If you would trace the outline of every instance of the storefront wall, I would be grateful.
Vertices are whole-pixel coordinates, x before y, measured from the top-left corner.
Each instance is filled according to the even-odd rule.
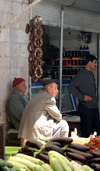
[[[28,56],[27,45],[29,41],[29,37],[30,36],[25,33],[25,27],[28,22],[29,24],[29,20],[36,15],[40,15],[42,17],[43,23],[44,25],[49,26],[54,26],[58,28],[60,28],[61,22],[60,18],[61,10],[61,2],[60,0],[58,4],[53,1],[46,1],[44,0],[39,2],[36,6],[32,7],[31,13],[30,15],[28,10],[26,13],[19,17],[19,19],[10,25],[5,29],[1,31],[0,36],[0,88],[1,92],[0,101],[0,122],[5,122],[6,124],[6,101],[12,90],[12,82],[15,76],[16,77],[23,77],[26,81],[27,87],[28,85],[28,78],[29,80],[28,71]],[[69,29],[78,31],[82,31],[82,30],[94,32],[93,36],[92,37],[92,41],[89,45],[90,51],[92,54],[97,55],[97,48],[96,33],[100,33],[100,18],[99,14],[95,13],[94,14],[87,11],[79,10],[76,11],[73,7],[64,7],[64,29]],[[24,1],[20,0],[0,0],[0,25],[1,27],[8,23],[11,19],[23,10],[23,9],[27,7],[28,0],[26,2],[26,4],[21,3]],[[84,44],[83,40],[79,41],[74,38],[73,40],[67,39],[67,41],[64,37],[64,47],[67,49],[65,50],[70,49],[72,50],[74,48],[79,49],[80,44]],[[51,44],[58,46],[58,40],[56,39],[52,39],[51,41],[50,39]],[[54,36],[52,31],[50,29],[50,33],[53,37]],[[93,2],[93,0],[89,0],[89,2]],[[28,93],[29,88],[28,88],[26,93]],[[72,31],[72,35],[73,33],[75,31]],[[68,32],[66,30],[66,32],[64,34]],[[79,1],[82,2],[81,0]],[[78,2],[77,0],[76,3]]]
[[[27,86],[28,84],[28,59],[27,61],[28,55],[27,46],[29,39],[29,35],[26,35],[25,30],[26,23],[29,22],[29,11],[23,15],[16,21],[14,22],[5,29],[2,30],[0,34],[0,88],[1,92],[0,97],[0,122],[5,122],[5,130],[6,128],[6,102],[8,97],[11,93],[12,89],[12,82],[15,77],[23,77],[26,81]],[[0,0],[0,26],[1,28],[6,24],[14,17],[19,13],[24,10],[27,6],[27,4],[23,4],[22,1],[23,0]]]

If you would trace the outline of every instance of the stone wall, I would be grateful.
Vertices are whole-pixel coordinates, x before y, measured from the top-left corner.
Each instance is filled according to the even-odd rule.
[[[12,90],[12,82],[15,77],[22,77],[26,80],[27,88],[28,86],[28,56],[27,45],[29,41],[29,35],[26,34],[25,31],[26,24],[29,23],[29,11],[28,11],[21,16],[20,16],[18,20],[17,20],[5,29],[1,31],[0,36],[0,88],[1,92],[0,99],[0,122],[5,122],[5,131],[6,129],[6,103],[7,99],[10,94]],[[25,4],[22,3],[22,0],[0,0],[0,27],[4,26],[6,24],[14,17],[19,13],[26,8],[28,4],[27,3]],[[28,93],[28,88],[27,91],[26,93]]]

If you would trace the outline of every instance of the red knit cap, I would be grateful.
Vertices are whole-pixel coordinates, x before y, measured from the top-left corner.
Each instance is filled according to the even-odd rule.
[[[13,89],[15,86],[20,84],[21,82],[26,81],[22,78],[16,78],[13,80],[13,86],[12,84]]]

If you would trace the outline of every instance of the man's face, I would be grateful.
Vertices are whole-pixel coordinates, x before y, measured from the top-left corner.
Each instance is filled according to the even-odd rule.
[[[57,97],[56,96],[58,92],[57,84],[56,83],[52,83],[48,88],[48,90],[49,94],[53,97]]]
[[[20,93],[24,94],[27,88],[25,81],[21,82],[18,86],[17,84],[17,89]]]
[[[95,70],[97,66],[97,60],[94,60],[92,63],[90,60],[90,66],[91,70]]]

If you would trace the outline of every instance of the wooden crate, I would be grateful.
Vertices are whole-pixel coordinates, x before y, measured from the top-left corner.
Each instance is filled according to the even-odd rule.
[[[75,140],[75,138],[72,143],[75,143],[84,145],[84,144],[89,142],[89,139],[87,138],[81,138],[80,136],[79,140]]]

